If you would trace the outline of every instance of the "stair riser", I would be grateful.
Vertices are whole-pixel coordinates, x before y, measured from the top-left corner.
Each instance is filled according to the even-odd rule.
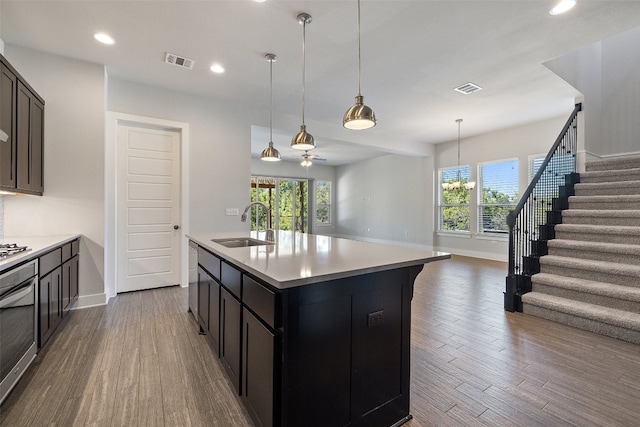
[[[577,224],[586,225],[619,226],[631,226],[640,227],[640,217],[636,218],[626,217],[628,218],[614,217],[587,217],[567,216],[563,216],[562,221],[563,224]]]
[[[559,256],[576,259],[585,259],[625,264],[636,265],[640,257],[639,255],[629,255],[614,253],[578,250],[562,248],[555,248],[550,246],[548,250],[548,254],[551,255]]]
[[[537,292],[582,302],[599,305],[640,314],[640,302],[621,299],[604,295],[596,295],[589,293],[537,283],[535,283],[535,276],[532,277],[532,290]]]
[[[523,312],[532,315],[575,327],[580,329],[590,331],[620,339],[634,343],[640,344],[640,331],[633,330],[600,322],[592,319],[588,319],[561,312],[555,311],[525,303],[523,303]]]
[[[613,234],[591,233],[570,232],[562,230],[556,229],[555,233],[557,239],[562,239],[578,241],[585,241],[605,243],[612,243],[625,244],[640,245],[640,236],[636,235],[621,235]]]
[[[640,172],[625,172],[612,176],[589,176],[589,174],[581,174],[580,179],[580,183],[585,183],[583,184],[592,183],[618,182],[623,181],[636,181],[640,180]]]
[[[569,209],[580,209],[603,210],[636,210],[640,209],[640,201],[622,201],[614,203],[606,202],[596,202],[587,200],[585,201],[578,201],[569,199]]]
[[[627,185],[629,186],[611,187],[604,188],[592,187],[576,186],[575,191],[575,196],[586,196],[609,195],[640,195],[640,185]]]
[[[576,269],[568,267],[544,264],[541,264],[540,273],[547,273],[562,276],[576,278],[606,283],[619,284],[617,285],[625,286],[640,287],[640,278],[621,274],[617,274]]]

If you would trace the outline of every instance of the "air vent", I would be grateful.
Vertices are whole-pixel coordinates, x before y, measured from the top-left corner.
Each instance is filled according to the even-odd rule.
[[[453,89],[456,91],[466,95],[469,94],[473,93],[482,89],[482,87],[470,82],[467,83],[462,85],[455,88]]]
[[[167,52],[165,58],[165,62],[169,64],[175,65],[183,68],[192,69],[196,61],[178,55]]]

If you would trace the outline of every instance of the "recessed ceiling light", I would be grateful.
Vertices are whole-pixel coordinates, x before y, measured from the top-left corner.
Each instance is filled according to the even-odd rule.
[[[254,0],[255,2],[259,2],[259,3],[267,1],[265,0]]]
[[[548,12],[552,15],[559,15],[564,13],[568,11],[574,7],[576,3],[576,0],[561,0],[556,6]]]
[[[95,35],[94,33],[94,38],[101,43],[111,45],[115,43],[114,39],[107,34],[105,33],[96,33]]]
[[[219,64],[213,64],[210,68],[210,70],[214,73],[219,74],[224,73],[225,69]]]

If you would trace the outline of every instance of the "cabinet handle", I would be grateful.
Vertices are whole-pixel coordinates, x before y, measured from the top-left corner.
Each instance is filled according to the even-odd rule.
[[[6,142],[8,140],[9,136],[4,130],[0,129],[0,141],[2,142]]]

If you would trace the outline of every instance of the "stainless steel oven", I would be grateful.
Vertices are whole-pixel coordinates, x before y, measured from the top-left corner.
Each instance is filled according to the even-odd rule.
[[[0,379],[0,403],[4,400],[36,356],[37,348],[36,326],[37,314],[37,301],[38,265],[36,259],[4,272],[0,276]]]

